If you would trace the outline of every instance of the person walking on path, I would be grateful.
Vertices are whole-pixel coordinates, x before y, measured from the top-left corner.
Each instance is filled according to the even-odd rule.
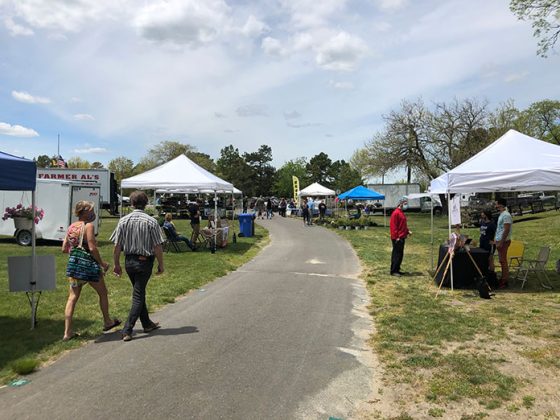
[[[266,203],[267,219],[272,219],[273,215],[273,206],[272,199],[269,197]]]
[[[305,226],[310,224],[309,217],[309,209],[306,201],[303,201],[301,208],[302,212],[303,221],[304,225]]]
[[[392,212],[390,220],[390,233],[392,244],[391,264],[390,271],[390,275],[399,277],[406,273],[401,271],[401,265],[404,255],[405,239],[413,233],[408,229],[406,216],[403,211],[408,202],[406,198],[402,198],[398,203],[397,208]]]
[[[146,301],[146,287],[152,273],[155,258],[158,262],[157,274],[162,274],[164,270],[162,244],[164,242],[158,222],[143,211],[149,200],[143,191],[134,191],[130,197],[130,201],[135,210],[120,220],[110,239],[115,244],[113,256],[114,260],[114,272],[117,276],[121,276],[120,255],[123,251],[125,255],[125,269],[133,286],[132,295],[132,304],[128,318],[123,329],[123,341],[131,341],[133,328],[139,317],[145,333],[150,332],[161,327],[158,323],[152,321],[149,316]]]
[[[110,317],[109,310],[108,292],[104,280],[104,273],[109,269],[109,264],[103,261],[98,250],[95,235],[93,222],[96,217],[94,209],[94,203],[89,201],[79,201],[75,206],[75,214],[79,220],[70,225],[62,245],[62,251],[69,254],[73,248],[82,247],[87,253],[80,257],[70,256],[66,273],[69,283],[69,294],[65,309],[65,325],[63,341],[67,341],[79,335],[72,331],[72,321],[75,308],[81,294],[82,286],[89,283],[98,294],[100,308],[103,315],[104,323],[103,331],[108,331],[122,323],[119,319]],[[94,261],[90,265],[90,272],[84,272],[76,258],[87,258]]]
[[[509,274],[509,268],[507,258],[507,252],[511,242],[512,226],[513,220],[511,215],[507,210],[506,205],[507,203],[505,199],[501,198],[497,200],[496,207],[500,213],[497,224],[495,238],[496,248],[498,252],[499,261],[501,266],[501,277],[499,285],[499,288],[505,288],[508,286]]]

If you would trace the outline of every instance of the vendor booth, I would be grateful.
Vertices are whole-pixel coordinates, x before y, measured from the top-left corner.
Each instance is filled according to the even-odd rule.
[[[324,197],[325,199],[329,197],[335,197],[336,195],[335,191],[325,187],[320,184],[316,182],[303,189],[298,192],[298,198],[307,197]]]
[[[430,184],[430,193],[447,195],[448,203],[451,194],[458,193],[481,192],[530,191],[551,191],[558,190],[560,186],[560,146],[536,139],[513,130],[508,132],[474,156],[455,168],[435,179]],[[451,235],[451,221],[449,221],[449,232]],[[453,276],[450,284],[453,289]]]
[[[200,193],[205,192],[214,194],[214,214],[213,212],[215,226],[218,226],[217,219],[218,215],[217,206],[217,193],[234,193],[234,186],[230,183],[225,181],[196,164],[186,156],[182,154],[168,162],[141,174],[125,179],[121,180],[121,188],[148,189],[152,189],[162,191],[178,191],[194,193]],[[218,241],[214,240],[214,244]]]
[[[349,200],[349,199],[361,201],[372,200],[384,200],[385,196],[384,195],[360,185],[338,195],[338,200]],[[386,225],[385,217],[385,211],[384,214],[384,225]]]

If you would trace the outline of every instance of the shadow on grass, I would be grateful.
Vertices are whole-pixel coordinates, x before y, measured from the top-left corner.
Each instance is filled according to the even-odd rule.
[[[134,332],[133,336],[133,340],[143,339],[158,335],[167,336],[187,334],[198,333],[199,331],[198,327],[194,326],[182,326],[184,327],[172,328],[168,328],[162,327],[162,328],[148,334],[147,333],[143,333],[141,329]],[[96,343],[102,343],[122,340],[122,336],[119,330],[115,332],[103,334],[102,336],[93,341]]]
[[[30,317],[18,317],[0,316],[0,336],[2,337],[0,347],[0,370],[7,368],[15,360],[26,357],[33,357],[44,352],[57,345],[66,345],[66,343],[62,344],[62,339],[64,328],[64,320],[41,319],[40,315],[34,330],[30,329],[31,324]],[[76,331],[88,329],[95,322],[77,319],[74,322]],[[89,338],[87,334],[83,334],[82,338]]]

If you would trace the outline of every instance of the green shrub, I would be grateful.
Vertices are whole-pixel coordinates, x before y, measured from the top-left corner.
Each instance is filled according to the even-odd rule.
[[[26,375],[32,373],[39,365],[39,360],[31,358],[24,358],[16,360],[12,364],[12,370],[17,374],[22,375]]]

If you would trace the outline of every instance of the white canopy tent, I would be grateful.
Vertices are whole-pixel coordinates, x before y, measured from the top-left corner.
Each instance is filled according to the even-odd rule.
[[[157,167],[135,176],[121,180],[121,188],[175,190],[209,192],[214,192],[214,214],[215,222],[217,222],[217,193],[222,192],[232,193],[235,187],[230,183],[225,181],[196,164],[186,156],[182,154],[170,161]],[[121,215],[122,213],[122,202],[121,204]]]
[[[327,188],[316,182],[299,191],[298,196],[303,197],[311,196],[315,197],[322,196],[320,197],[332,196],[336,195],[335,191]]]
[[[483,150],[460,165],[432,181],[429,189],[431,194],[446,194],[449,203],[450,194],[457,193],[484,192],[527,191],[552,191],[560,189],[560,146],[545,142],[523,134],[512,129]],[[449,234],[451,230],[451,222],[449,222]],[[451,284],[453,289],[453,278]]]
[[[430,193],[436,194],[482,192],[519,191],[537,191],[556,190],[560,189],[560,146],[536,139],[513,130],[508,132],[477,154],[455,168],[435,179],[430,184]]]

